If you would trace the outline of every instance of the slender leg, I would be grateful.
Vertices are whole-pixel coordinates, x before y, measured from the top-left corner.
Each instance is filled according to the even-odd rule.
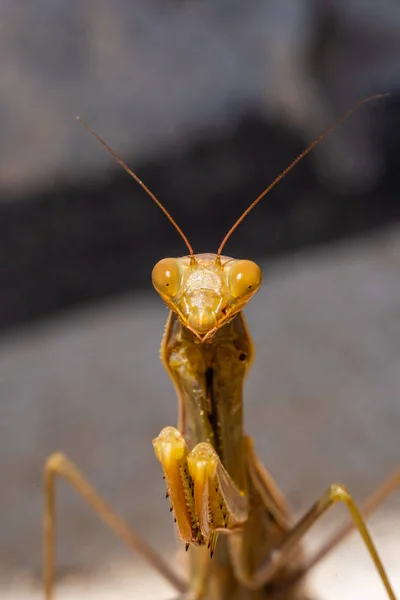
[[[140,553],[178,592],[183,593],[187,590],[187,585],[169,566],[163,559],[146,541],[133,531],[128,526],[99,495],[67,457],[60,453],[52,454],[47,460],[44,469],[44,488],[45,498],[44,521],[44,584],[46,600],[53,600],[55,561],[55,530],[56,520],[55,481],[56,477],[61,477],[67,480],[97,514],[114,532],[120,538],[133,550]]]
[[[287,534],[279,545],[261,566],[253,573],[248,573],[248,579],[244,582],[249,588],[256,589],[268,583],[274,576],[288,561],[291,554],[296,548],[298,543],[314,524],[330,507],[339,502],[344,503],[348,509],[354,525],[358,530],[364,542],[372,560],[378,572],[390,600],[396,600],[396,598],[378,553],[359,510],[345,487],[339,484],[332,484],[322,497],[317,501],[305,515]]]
[[[318,552],[307,561],[301,571],[295,577],[292,581],[291,585],[296,582],[306,574],[312,568],[317,564],[352,532],[356,526],[354,521],[349,521],[334,534],[323,546]],[[361,510],[361,513],[365,519],[376,510],[381,503],[394,491],[400,487],[400,469],[398,469],[377,489],[365,503]]]

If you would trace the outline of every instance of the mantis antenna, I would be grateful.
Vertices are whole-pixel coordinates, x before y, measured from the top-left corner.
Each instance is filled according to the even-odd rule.
[[[249,206],[237,220],[228,232],[222,241],[218,249],[217,254],[219,258],[226,243],[232,234],[240,224],[264,196],[268,194],[272,188],[286,176],[298,162],[299,162],[325,138],[329,134],[341,123],[345,120],[357,109],[364,104],[370,101],[379,99],[390,96],[388,93],[380,93],[376,94],[370,95],[360,100],[355,104],[341,116],[338,118],[301,153],[285,168]]]
[[[150,190],[130,168],[126,164],[112,149],[85,121],[78,116],[77,119],[100,143],[111,155],[120,166],[140,185],[166,216],[180,235],[188,248],[191,258],[194,259],[194,252],[186,236],[173,218],[167,210],[154,194]]]

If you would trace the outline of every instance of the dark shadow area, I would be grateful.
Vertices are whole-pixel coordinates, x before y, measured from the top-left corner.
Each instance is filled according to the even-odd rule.
[[[100,181],[90,180],[45,191],[39,196],[21,198],[0,204],[0,235],[2,251],[0,261],[0,326],[2,330],[98,299],[150,286],[150,271],[156,261],[166,256],[186,254],[185,246],[166,219],[139,187],[122,170],[110,163],[110,173]],[[298,138],[280,127],[268,124],[255,114],[248,114],[227,134],[199,140],[186,150],[156,157],[149,163],[132,165],[142,179],[162,201],[185,232],[196,252],[215,251],[228,229],[247,206],[287,165],[304,148]],[[249,216],[227,244],[225,254],[256,259],[271,256],[318,244],[324,244],[348,236],[360,235],[400,218],[400,183],[397,175],[400,151],[400,100],[392,97],[386,104],[385,129],[380,132],[379,144],[386,157],[387,172],[376,190],[357,195],[336,193],[331,183],[318,181],[312,171],[310,158],[306,157]]]

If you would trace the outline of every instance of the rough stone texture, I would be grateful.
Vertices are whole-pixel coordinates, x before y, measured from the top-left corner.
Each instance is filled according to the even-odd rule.
[[[360,502],[400,464],[399,338],[400,296],[400,229],[393,229],[363,242],[338,246],[317,255],[310,253],[265,266],[265,285],[246,311],[257,349],[256,361],[245,389],[247,430],[255,437],[257,451],[285,493],[298,516],[335,480],[343,481]],[[166,313],[149,289],[148,294],[137,294],[38,325],[2,339],[0,350],[0,529],[1,599],[41,598],[37,581],[41,560],[41,469],[46,455],[59,448],[67,453],[118,511],[165,555],[173,556],[174,536],[159,467],[153,455],[151,440],[163,426],[176,422],[176,402],[171,385],[156,356]],[[72,599],[172,598],[174,593],[136,556],[130,556],[66,485],[60,485],[59,573],[62,577],[57,598]],[[386,597],[358,537],[354,536],[315,572],[310,583],[320,598],[377,600]],[[371,518],[371,528],[395,586],[400,591],[400,508],[398,492]],[[339,518],[339,508],[309,536],[309,548],[315,548]]]
[[[323,130],[335,115],[345,110],[358,98],[373,92],[392,91],[398,87],[400,44],[400,7],[397,0],[353,2],[338,0],[284,0],[243,2],[239,0],[135,0],[81,0],[57,1],[3,0],[0,8],[1,98],[0,107],[1,135],[0,188],[4,194],[26,193],[57,181],[73,180],[90,170],[108,165],[108,157],[74,124],[75,115],[81,114],[123,155],[130,155],[135,159],[153,155],[156,149],[171,152],[201,132],[225,128],[252,106],[270,117],[277,117],[299,132],[307,142]],[[320,170],[342,184],[359,188],[373,184],[382,172],[381,156],[370,129],[370,117],[361,114],[317,151]]]

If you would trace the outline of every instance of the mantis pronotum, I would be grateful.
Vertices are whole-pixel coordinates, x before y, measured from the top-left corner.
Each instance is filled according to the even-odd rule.
[[[165,258],[155,265],[152,276],[154,286],[170,310],[161,348],[162,361],[177,391],[179,402],[178,428],[167,426],[153,442],[156,455],[162,466],[167,494],[180,538],[189,550],[189,570],[187,580],[183,580],[150,546],[120,519],[65,456],[57,453],[49,458],[45,467],[44,575],[46,600],[52,599],[54,582],[55,512],[55,480],[58,475],[67,479],[117,535],[136,551],[140,552],[176,589],[181,600],[271,600],[275,598],[298,600],[306,598],[303,586],[304,575],[354,528],[358,530],[386,591],[386,597],[395,600],[395,595],[364,520],[400,483],[400,472],[396,472],[359,510],[344,486],[333,483],[294,527],[290,522],[288,511],[281,493],[254,453],[251,439],[244,434],[242,418],[242,383],[252,361],[253,347],[242,312],[261,284],[262,275],[259,266],[248,260],[238,260],[221,255],[230,235],[258,202],[307,154],[331,131],[362,103],[379,96],[365,98],[336,121],[284,170],[256,199],[229,230],[215,254],[195,254],[185,235],[161,203],[105,142],[84,123],[86,127],[150,196],[167,216],[186,244],[189,254],[181,258]],[[301,539],[323,513],[337,502],[345,503],[351,518],[349,523],[335,534],[315,556],[306,559],[301,550]]]

